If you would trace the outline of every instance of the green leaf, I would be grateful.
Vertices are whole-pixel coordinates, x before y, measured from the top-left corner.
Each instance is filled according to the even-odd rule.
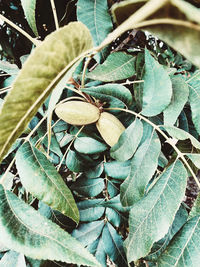
[[[23,131],[26,127],[28,123],[33,116],[57,83],[71,66],[69,66],[76,62],[82,53],[92,47],[92,42],[90,34],[87,28],[81,22],[73,22],[51,34],[37,47],[27,60],[24,65],[11,90],[6,97],[5,101],[0,113],[0,162],[10,147],[15,140]]]
[[[168,74],[162,65],[161,65],[152,57],[147,49],[145,49],[145,71],[143,79],[144,79],[143,98],[142,111],[141,113],[146,116],[154,116],[162,112],[169,104],[171,100],[172,94],[172,86],[171,81]]]
[[[116,107],[118,103],[122,102],[122,106],[126,105],[129,106],[132,102],[132,95],[128,89],[124,86],[119,84],[115,84],[113,83],[111,84],[107,84],[94,87],[91,87],[83,89],[82,91],[90,95],[95,97],[96,99],[101,100],[102,104],[104,102],[108,102],[110,105],[110,107]]]
[[[131,165],[131,170],[129,175],[120,187],[120,196],[123,206],[130,206],[141,199],[144,195],[145,189],[148,183],[152,177],[156,170],[158,162],[158,158],[161,150],[161,146],[160,141],[155,131],[152,128],[149,135],[146,139],[140,146],[136,152],[132,160]]]
[[[111,149],[110,152],[111,157],[119,161],[124,161],[128,160],[132,157],[136,150],[141,140],[143,132],[143,127],[142,122],[138,119],[136,118],[134,122],[123,132],[118,141]]]
[[[123,180],[127,177],[130,171],[131,166],[130,161],[121,162],[115,161],[111,161],[113,162],[108,162],[104,163],[104,169],[106,174],[111,177],[116,179]]]
[[[100,177],[104,169],[103,162],[100,162],[100,164],[98,164],[94,167],[92,169],[92,167],[88,170],[84,172],[85,176],[89,178],[95,178]]]
[[[110,208],[106,208],[106,210],[105,215],[107,219],[112,225],[116,227],[120,227],[121,224],[122,226],[125,221],[127,224],[128,219],[129,218],[125,217],[123,213],[121,213],[118,211],[114,209]]]
[[[98,66],[92,71],[86,75],[86,77],[91,79],[96,80],[107,82],[122,80],[130,77],[134,75],[135,73],[135,57],[134,57],[123,52],[114,52],[116,53],[111,53],[105,61],[104,63]]]
[[[194,216],[200,215],[200,193],[198,193],[198,195],[195,201],[191,211],[190,210],[189,218],[196,217]]]
[[[187,153],[186,155],[194,164],[199,170],[200,168],[200,154]]]
[[[103,230],[102,237],[104,245],[104,247],[106,252],[113,262],[114,262],[119,266],[127,266],[127,263],[125,254],[123,246],[123,242],[122,238],[116,231],[112,225],[111,225],[108,221]]]
[[[86,165],[82,158],[81,159],[80,155],[75,152],[71,150],[70,149],[67,155],[66,162],[66,164],[69,169],[70,170],[74,172],[81,172],[85,170],[86,169]]]
[[[26,189],[28,191],[40,200],[41,200],[52,208],[57,210],[69,217],[78,223],[79,219],[79,215],[77,207],[73,197],[70,191],[67,186],[64,182],[62,178],[53,166],[44,155],[44,154],[34,147],[27,142],[21,146],[17,153],[16,158],[16,165],[21,181],[23,185]]]
[[[107,207],[115,210],[122,213],[127,213],[130,209],[130,207],[123,207],[120,201],[120,195],[118,195],[109,200],[105,202],[103,202],[100,204],[104,207]]]
[[[77,204],[79,210],[80,216],[80,221],[88,221],[88,222],[97,220],[104,214],[105,208],[99,205],[103,202],[104,202],[104,199],[92,199],[90,200],[85,200],[78,203]]]
[[[99,153],[103,152],[108,149],[107,145],[104,144],[90,137],[77,137],[74,143],[74,148],[79,152],[85,154],[92,154]]]
[[[8,267],[26,267],[26,264],[25,259],[23,254],[20,254],[14,251],[9,251],[5,254],[4,255],[0,261],[0,266],[3,267],[3,266]]]
[[[97,196],[99,194],[103,191],[104,187],[104,180],[101,178],[96,178],[92,179],[82,176],[80,176],[77,180],[77,181],[72,184],[71,189],[74,190],[80,194],[84,196],[91,197]]]
[[[32,258],[39,259],[45,259],[61,261],[69,263],[79,264],[91,266],[100,266],[94,257],[76,240],[58,226],[40,215],[39,213],[19,199],[12,192],[5,190],[0,184],[0,234],[2,239],[7,247]]]
[[[85,246],[87,246],[97,239],[101,234],[102,230],[104,226],[104,221],[102,220],[100,221],[95,221],[88,223],[84,223],[79,226],[77,230],[76,228],[72,233],[72,236],[76,238],[79,241]]]
[[[157,182],[154,186],[148,193],[146,197],[145,197],[135,204],[133,206],[130,212],[129,218],[129,222],[130,232],[128,237],[125,242],[125,245],[127,253],[128,262],[135,261],[142,257],[146,256],[150,251],[153,245],[153,243],[163,238],[168,231],[174,219],[176,213],[184,196],[186,187],[187,179],[187,172],[184,166],[181,161],[177,160],[165,171],[161,174]]]
[[[107,0],[79,0],[77,4],[77,19],[86,25],[90,31],[93,39],[94,43],[95,46],[99,46],[101,43],[112,30],[113,26],[110,14],[109,13]],[[100,52],[100,56],[105,60],[107,54],[105,49]]]
[[[38,32],[37,30],[35,13],[36,5],[36,0],[26,1],[28,0],[21,0],[21,4],[24,11],[25,16],[30,27],[36,36],[38,36]]]
[[[18,69],[17,65],[9,63],[8,61],[4,61],[0,60],[0,70],[1,70],[11,75],[14,75],[18,73],[19,71],[19,67]]]
[[[174,126],[163,125],[162,128],[163,128],[167,131],[170,136],[174,138],[179,140],[183,140],[190,139],[191,142],[193,146],[199,149],[200,149],[200,142],[190,134],[187,132]]]
[[[101,263],[102,267],[107,267],[107,255],[105,251],[103,240],[101,237],[100,237],[87,247],[87,248],[90,252],[91,253],[95,256],[97,260]]]
[[[177,267],[198,266],[200,261],[200,248],[199,244],[200,232],[200,218],[199,216],[195,216],[186,223],[176,236],[175,236],[166,249],[161,255],[158,260],[158,266],[160,267],[169,266],[173,267],[175,266]]]
[[[167,125],[174,125],[176,121],[188,99],[189,93],[189,89],[187,83],[179,76],[172,78],[172,85],[173,93],[171,101],[169,105],[164,111],[163,113],[164,117],[164,124]]]
[[[189,100],[191,108],[192,114],[192,120],[198,133],[200,134],[200,115],[199,117],[200,111],[200,75],[200,71],[196,71],[193,76],[187,81],[189,86]]]

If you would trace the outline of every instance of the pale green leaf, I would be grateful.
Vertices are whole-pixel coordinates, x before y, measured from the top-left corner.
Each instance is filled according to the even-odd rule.
[[[74,143],[74,147],[79,153],[88,154],[92,154],[99,153],[103,152],[108,149],[107,145],[96,140],[90,137],[77,137]]]
[[[162,267],[186,267],[199,266],[200,258],[200,248],[199,244],[200,234],[200,218],[199,216],[195,216],[187,222],[174,238],[172,240],[166,249],[161,255],[158,260],[157,266]]]
[[[167,125],[174,125],[176,121],[188,99],[189,93],[189,89],[187,84],[180,76],[176,76],[172,78],[172,85],[173,93],[171,101],[169,105],[164,111],[163,113],[164,117],[164,124]]]
[[[120,187],[120,196],[123,206],[130,206],[140,200],[144,195],[145,189],[148,183],[152,177],[156,170],[158,162],[158,158],[161,150],[161,145],[158,136],[152,128],[149,135],[146,139],[140,146],[133,157],[131,164],[131,169],[129,174],[125,181],[124,181]]]
[[[146,197],[145,197],[135,204],[133,206],[130,212],[129,219],[129,228],[130,230],[129,235],[125,242],[125,245],[127,252],[128,263],[129,262],[137,260],[142,257],[146,256],[150,251],[153,245],[153,243],[163,238],[168,231],[174,219],[176,213],[184,196],[186,187],[187,179],[187,172],[184,166],[181,161],[177,160],[166,170],[161,174],[157,182],[154,186],[148,193]]]
[[[93,39],[94,43],[95,46],[99,46],[101,43],[107,36],[112,30],[113,26],[110,14],[109,13],[107,0],[78,0],[77,5],[77,19],[86,25],[90,31]],[[106,49],[103,49],[100,53],[100,58],[101,56],[103,60],[105,60],[107,53],[106,54]]]
[[[37,198],[41,200],[52,208],[57,210],[74,220],[75,222],[79,222],[79,215],[77,207],[71,192],[70,191],[60,175],[52,164],[48,160],[44,155],[44,154],[34,147],[27,142],[21,146],[17,153],[16,158],[16,165],[21,181],[23,185],[26,189],[28,191]]]
[[[190,134],[187,132],[174,126],[163,125],[162,128],[163,128],[167,131],[170,136],[174,138],[179,140],[183,140],[190,139],[191,142],[193,146],[199,149],[200,149],[200,142]]]
[[[200,134],[200,71],[198,71],[194,73],[194,75],[188,80],[189,90],[189,100],[191,108],[192,114],[192,120],[198,133]]]
[[[35,18],[36,10],[36,2],[38,1],[34,0],[29,1],[25,0],[21,0],[21,4],[24,11],[25,16],[29,25],[36,36],[38,36],[38,33],[36,23],[36,16]]]
[[[162,112],[169,104],[171,100],[172,94],[172,86],[171,81],[168,74],[162,65],[161,65],[152,57],[147,49],[145,49],[145,71],[143,79],[144,79],[143,98],[142,111],[141,113],[146,116],[154,116]]]
[[[141,140],[143,132],[143,127],[142,122],[138,119],[136,118],[134,122],[123,132],[118,141],[111,149],[110,152],[111,157],[119,161],[126,161],[130,159],[132,157],[136,150]]]
[[[51,34],[37,47],[35,49],[25,63],[11,90],[6,97],[0,113],[0,160],[1,160],[17,137],[23,132],[30,120],[58,82],[69,68],[71,64],[75,63],[83,52],[92,47],[92,42],[90,34],[87,28],[81,22],[73,22]]]
[[[130,77],[134,75],[135,73],[135,57],[134,57],[123,52],[116,52],[110,54],[103,64],[99,65],[92,71],[86,75],[86,77],[94,80],[98,80],[106,82],[116,81],[125,79]]]
[[[72,236],[74,237],[84,245],[86,246],[90,244],[97,239],[100,235],[104,226],[104,221],[102,220],[100,221],[95,221],[88,223],[84,223],[82,224],[76,229],[72,232]]]
[[[16,197],[12,192],[5,190],[0,184],[0,234],[2,239],[7,247],[32,258],[39,259],[45,259],[61,261],[69,263],[80,264],[90,266],[100,266],[94,257],[76,240],[58,226],[42,216],[35,210]]]
[[[20,254],[16,252],[11,250],[4,254],[4,255],[0,261],[0,267],[26,267],[26,263],[25,260],[24,255],[20,253]]]

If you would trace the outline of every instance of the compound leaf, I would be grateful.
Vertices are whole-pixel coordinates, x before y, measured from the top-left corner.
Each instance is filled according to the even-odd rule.
[[[16,158],[16,164],[20,179],[24,187],[32,194],[37,198],[42,201],[48,205],[53,209],[57,210],[69,217],[78,223],[79,219],[79,214],[78,209],[75,202],[72,194],[65,183],[60,175],[52,164],[48,160],[44,155],[44,154],[34,147],[27,142],[21,146],[17,153]]]
[[[171,100],[172,94],[172,84],[168,74],[165,70],[162,65],[161,65],[152,57],[147,49],[145,49],[145,71],[143,79],[144,79],[143,96],[142,114],[146,116],[154,116],[162,112],[169,104]]]
[[[29,257],[36,259],[45,259],[61,261],[69,263],[80,264],[90,266],[100,266],[96,260],[80,243],[54,223],[42,216],[30,206],[19,199],[12,192],[5,190],[0,184],[0,234],[5,246],[16,251],[17,252],[22,253]]]
[[[83,52],[91,48],[92,44],[91,36],[88,29],[81,22],[73,22],[51,34],[37,47],[29,57],[25,63],[11,90],[7,95],[0,113],[0,162],[12,144],[23,131],[26,127],[31,118],[32,118],[46,98],[50,93],[56,84],[70,67],[70,64],[73,64]]]
[[[184,166],[180,160],[177,160],[166,170],[161,174],[157,182],[154,186],[144,198],[134,204],[130,212],[129,222],[129,226],[130,232],[128,237],[125,242],[125,245],[127,253],[128,262],[135,261],[142,257],[146,256],[150,251],[153,245],[153,243],[163,238],[168,231],[174,219],[176,213],[184,196],[186,187],[187,179],[187,172]]]

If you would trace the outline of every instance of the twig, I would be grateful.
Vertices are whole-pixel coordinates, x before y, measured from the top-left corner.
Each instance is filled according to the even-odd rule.
[[[55,5],[54,0],[50,0],[53,14],[56,28],[57,31],[59,28],[59,26],[57,14]]]
[[[25,31],[21,28],[8,19],[2,15],[0,13],[0,19],[7,23],[8,24],[19,32],[32,42],[36,47],[38,45],[42,42],[32,37]]]

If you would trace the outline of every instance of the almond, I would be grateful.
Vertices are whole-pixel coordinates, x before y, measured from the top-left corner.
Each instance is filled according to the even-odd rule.
[[[90,124],[95,122],[99,119],[100,115],[100,112],[98,108],[90,103],[78,101],[68,101],[70,102],[63,103],[57,106],[55,110],[56,115],[61,119],[70,124],[75,125],[85,125]]]
[[[115,116],[110,113],[106,112],[102,112],[104,113],[101,113],[100,117],[96,124],[96,126],[99,132],[106,143],[112,147],[113,146],[117,143],[120,136],[125,129],[125,128],[121,122]]]

